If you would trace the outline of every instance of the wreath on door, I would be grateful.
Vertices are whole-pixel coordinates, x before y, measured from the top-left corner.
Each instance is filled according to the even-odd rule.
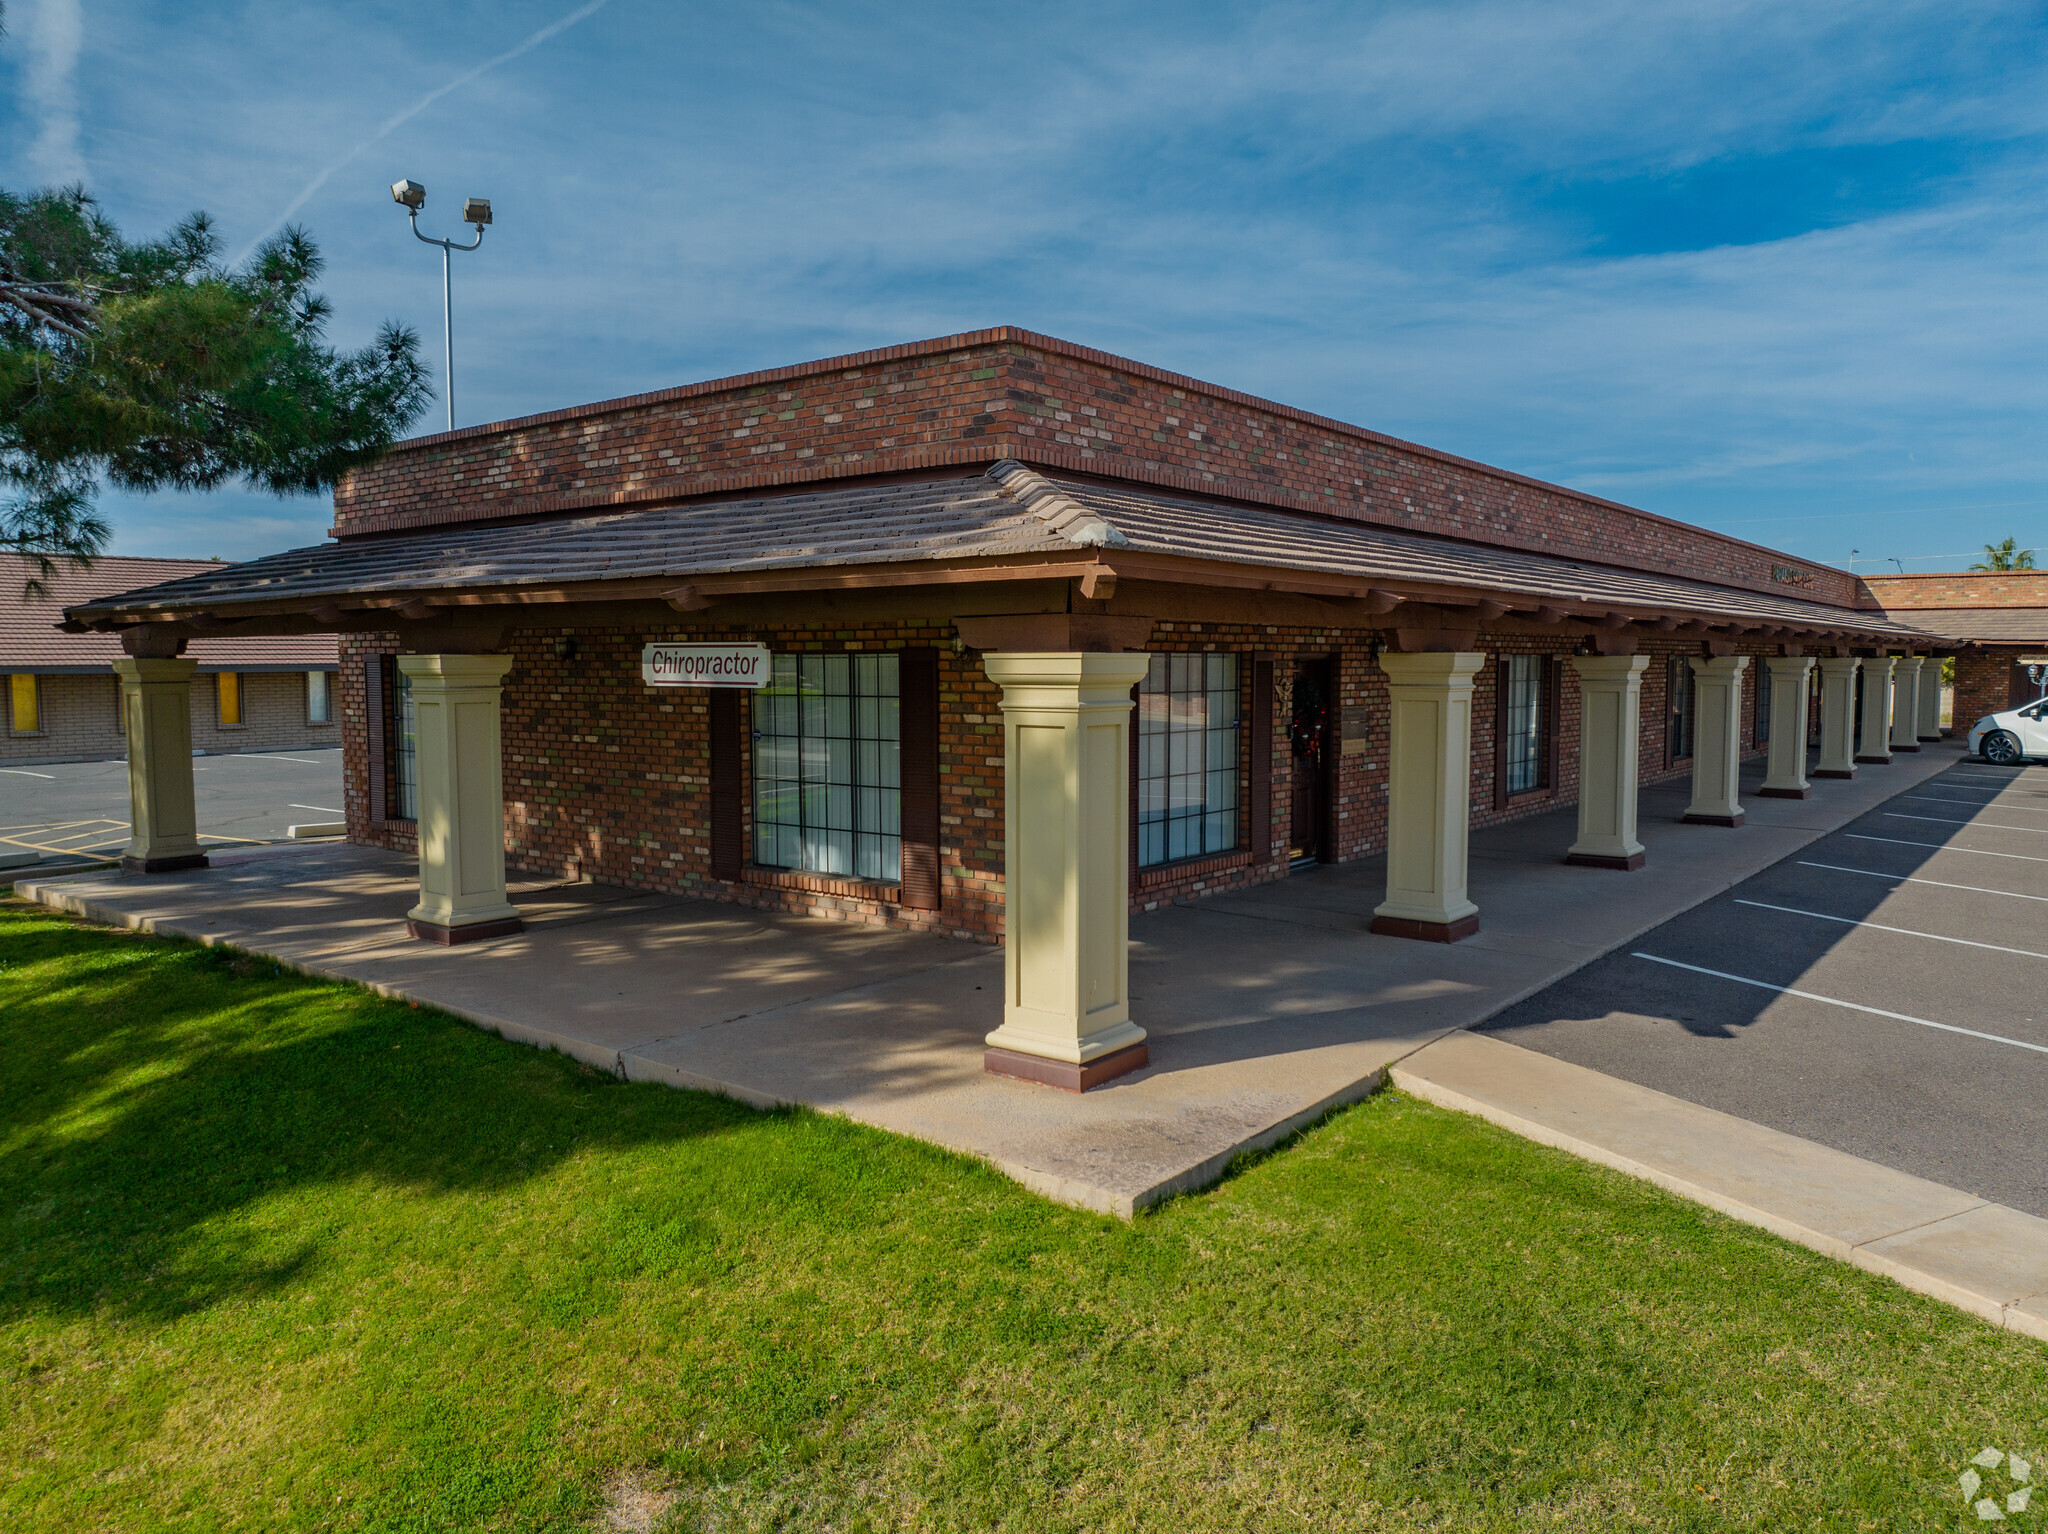
[[[1292,752],[1298,758],[1308,759],[1318,755],[1324,742],[1327,719],[1327,710],[1318,687],[1305,679],[1296,682],[1288,734]]]

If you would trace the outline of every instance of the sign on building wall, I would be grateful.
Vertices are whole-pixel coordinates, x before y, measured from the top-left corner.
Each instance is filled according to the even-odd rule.
[[[754,643],[707,644],[647,642],[643,650],[643,681],[658,687],[706,687],[759,689],[767,685],[771,673],[770,652],[765,645]]]

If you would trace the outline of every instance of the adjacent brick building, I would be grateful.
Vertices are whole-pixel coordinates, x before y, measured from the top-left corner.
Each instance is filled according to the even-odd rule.
[[[126,753],[119,684],[111,664],[122,648],[112,635],[62,633],[58,628],[67,605],[219,568],[222,562],[103,556],[84,569],[65,561],[43,580],[46,595],[26,590],[39,568],[21,556],[0,555],[0,672],[6,729],[0,737],[0,762],[14,765],[117,759]],[[191,691],[191,732],[193,747],[209,754],[338,746],[341,734],[332,683],[338,666],[338,646],[332,635],[197,639],[188,648],[206,682]]]
[[[1900,622],[1932,629],[1950,638],[1954,652],[1953,726],[1961,732],[1986,715],[2017,707],[2048,692],[2038,677],[2048,665],[2048,570],[1863,576],[1873,604]]]

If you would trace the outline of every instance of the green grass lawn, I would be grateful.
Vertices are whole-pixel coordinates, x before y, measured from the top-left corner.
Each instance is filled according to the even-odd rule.
[[[226,952],[100,930],[11,903],[0,918],[0,1530],[677,1528],[826,1530],[1837,1529],[1974,1527],[1955,1478],[1980,1447],[2047,1448],[2048,1350],[1619,1176],[1391,1093],[1346,1111],[1219,1186],[1128,1225],[1048,1204],[973,1162],[837,1120],[619,1081],[436,1015]]]

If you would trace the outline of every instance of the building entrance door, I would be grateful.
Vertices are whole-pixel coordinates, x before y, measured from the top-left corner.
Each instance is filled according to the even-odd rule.
[[[1292,791],[1291,802],[1290,858],[1294,865],[1335,860],[1330,833],[1329,773],[1332,693],[1330,660],[1325,659],[1299,661],[1293,680],[1288,729]]]

